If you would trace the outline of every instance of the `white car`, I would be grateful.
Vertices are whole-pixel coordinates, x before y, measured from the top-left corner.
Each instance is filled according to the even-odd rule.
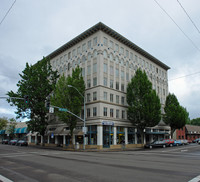
[[[200,140],[199,139],[198,144],[200,144]]]

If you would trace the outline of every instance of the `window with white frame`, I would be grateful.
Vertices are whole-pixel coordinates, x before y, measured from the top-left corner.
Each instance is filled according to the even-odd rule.
[[[105,36],[103,39],[103,44],[106,46],[108,46],[108,40]]]
[[[119,75],[119,69],[117,67],[115,71],[115,75],[118,79]]]
[[[104,92],[104,100],[107,101],[107,92]]]
[[[93,92],[93,101],[96,101],[97,99],[97,92]]]
[[[113,84],[114,82],[111,78],[110,80],[110,88],[113,88]]]
[[[91,40],[89,40],[88,43],[88,49],[90,49],[92,47]]]
[[[88,93],[87,96],[87,102],[90,102],[90,93]]]
[[[96,116],[97,116],[97,107],[93,107],[93,117]]]
[[[114,70],[113,66],[110,66],[110,75],[114,75]]]
[[[97,71],[97,63],[94,63],[93,66],[93,73],[96,73]]]
[[[91,66],[89,66],[91,65],[87,66],[87,75],[90,75],[91,73]]]
[[[116,118],[119,118],[119,110],[117,108],[116,113]]]
[[[116,103],[119,104],[119,95],[116,95]]]
[[[116,81],[116,90],[119,90],[119,83],[120,82]]]
[[[111,108],[110,111],[110,117],[113,117],[114,115],[114,109]]]
[[[108,70],[107,65],[108,64],[104,63],[104,73],[107,73]]]
[[[94,77],[93,80],[93,86],[96,86],[97,84],[97,77]]]
[[[115,44],[115,51],[119,52],[119,45],[117,44]]]
[[[104,107],[103,112],[104,110],[104,116],[107,116],[107,107]]]
[[[87,81],[87,87],[90,88],[91,86],[91,80],[89,78]]]
[[[113,100],[114,95],[112,94],[110,94],[110,102],[113,102],[114,98]]]
[[[105,82],[103,82],[105,87],[106,85],[107,87],[107,76],[106,78],[105,76],[103,81]]]
[[[93,46],[96,46],[97,44],[97,37],[93,38]]]

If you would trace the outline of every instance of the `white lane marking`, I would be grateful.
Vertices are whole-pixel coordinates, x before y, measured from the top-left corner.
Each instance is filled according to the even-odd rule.
[[[0,176],[0,181],[5,182],[14,182],[9,179],[1,175]]]
[[[196,177],[189,181],[187,182],[199,182],[200,180],[200,175]]]

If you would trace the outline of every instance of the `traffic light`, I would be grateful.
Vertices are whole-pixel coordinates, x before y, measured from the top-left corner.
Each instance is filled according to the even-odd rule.
[[[29,97],[30,96],[26,95],[25,94],[24,99],[25,104],[28,104],[29,102]]]

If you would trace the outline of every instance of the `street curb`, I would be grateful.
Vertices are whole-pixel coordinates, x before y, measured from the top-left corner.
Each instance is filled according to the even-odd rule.
[[[196,177],[189,181],[187,182],[200,182],[200,175]]]

